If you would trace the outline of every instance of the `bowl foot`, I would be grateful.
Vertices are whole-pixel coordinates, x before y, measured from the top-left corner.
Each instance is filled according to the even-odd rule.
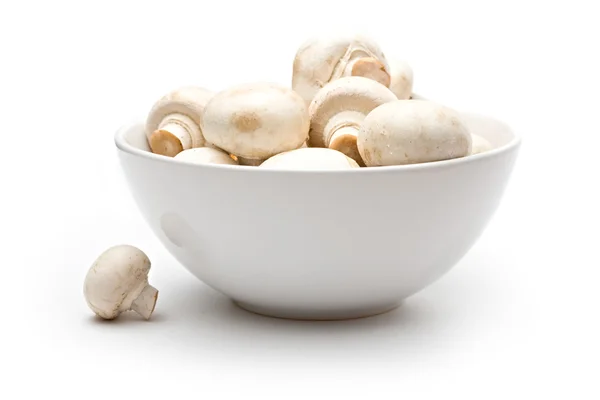
[[[277,318],[299,320],[327,321],[336,320],[344,320],[362,318],[378,315],[391,311],[397,308],[400,304],[399,302],[386,304],[380,306],[364,308],[348,309],[304,309],[288,308],[266,307],[233,300],[234,304],[247,311],[264,316]]]

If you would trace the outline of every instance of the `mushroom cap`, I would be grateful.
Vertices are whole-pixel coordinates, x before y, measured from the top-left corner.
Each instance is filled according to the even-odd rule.
[[[264,160],[278,153],[298,148],[307,139],[310,122],[306,106],[303,100],[296,92],[282,85],[271,83],[251,83],[234,86],[215,95],[206,106],[202,124],[202,130],[207,141],[224,150],[239,157],[257,160]]]
[[[346,35],[337,37],[310,38],[299,47],[296,53],[293,65],[292,88],[301,95],[307,104],[311,102],[315,94],[334,78],[334,74],[338,71],[343,71],[352,53],[358,54],[378,60],[387,74],[390,72],[388,63],[379,45],[369,38],[359,35]]]
[[[406,61],[395,59],[389,60],[391,75],[391,82],[389,87],[392,92],[396,95],[399,100],[408,99],[411,97],[413,89],[414,76],[412,68]]]
[[[134,246],[126,245],[117,245],[106,250],[98,257],[90,268],[85,278],[84,287],[84,296],[89,307],[98,315],[106,319],[114,319],[123,311],[130,309],[132,303],[148,284],[148,275],[151,263],[146,254]]]
[[[325,129],[331,119],[336,115],[342,112],[348,113],[353,112],[364,117],[377,107],[385,103],[397,100],[396,96],[385,86],[371,79],[355,76],[339,78],[328,84],[317,92],[309,107],[309,113],[311,121],[309,136],[309,147],[327,147],[326,140],[324,136]],[[339,124],[344,124],[343,119]]]
[[[201,147],[200,148],[196,148],[185,150],[177,154],[174,158],[179,160],[186,161],[198,164],[218,164],[239,165],[229,154],[215,148]]]
[[[168,115],[176,113],[185,115],[190,118],[200,127],[205,106],[210,99],[214,96],[214,92],[204,88],[195,86],[183,86],[168,93],[155,102],[147,116],[145,127],[146,134],[148,138],[157,130],[162,120]],[[192,143],[193,147],[200,147],[204,145],[204,141],[201,139],[192,138]]]
[[[259,168],[295,170],[341,170],[355,168],[360,168],[356,162],[339,151],[327,148],[300,148],[278,154],[268,159],[261,164]]]
[[[358,135],[358,149],[367,166],[374,166],[397,165],[429,162],[462,157],[468,155],[471,149],[471,136],[459,113],[445,106],[426,100],[397,100],[380,106],[375,109],[365,118]]]
[[[472,155],[481,153],[486,152],[492,150],[493,147],[490,142],[486,139],[476,134],[471,133],[472,141],[472,149],[470,154]]]

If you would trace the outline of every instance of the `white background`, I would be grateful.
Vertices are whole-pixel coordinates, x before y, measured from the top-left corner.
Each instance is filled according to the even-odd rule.
[[[267,398],[452,398],[473,399],[544,398],[599,399],[600,315],[599,205],[600,103],[599,23],[591,1],[547,2],[505,1],[251,1],[77,2],[57,1],[0,2],[0,84],[1,241],[0,398],[7,399],[54,394],[84,398],[115,396],[170,398],[187,393],[186,398],[254,397]],[[196,84],[218,90],[234,83],[265,80],[290,84],[292,60],[297,47],[309,34],[344,29],[363,31],[378,40],[386,53],[409,60],[415,72],[415,91],[456,107],[482,112],[505,120],[523,135],[524,142],[512,180],[496,216],[472,251],[445,277],[412,298],[399,310],[375,318],[335,323],[294,322],[260,317],[242,311],[192,277],[158,243],[139,216],[118,169],[112,134],[122,124],[145,114],[157,97],[180,84]],[[106,248],[122,242],[142,247],[152,259],[151,281],[160,291],[156,312],[150,322],[129,314],[112,323],[99,322],[86,307],[82,294],[83,277],[96,256]]]

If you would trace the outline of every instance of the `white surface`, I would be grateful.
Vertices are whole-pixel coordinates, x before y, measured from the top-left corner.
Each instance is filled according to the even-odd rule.
[[[246,309],[265,315],[297,319],[347,319],[380,314],[397,307],[400,302],[441,278],[470,250],[496,211],[512,172],[521,141],[506,125],[493,119],[462,113],[461,117],[468,129],[486,136],[497,148],[484,154],[430,163],[339,171],[289,171],[237,166],[197,165],[152,154],[143,143],[146,136],[142,123],[122,127],[116,136],[120,164],[132,195],[149,227],[174,258],[203,282],[227,296]]]
[[[520,1],[470,2],[397,2],[369,1],[369,9],[346,2],[305,1],[305,8],[294,8],[284,2],[212,2],[170,2],[166,5],[108,1],[93,7],[85,2],[3,2],[0,8],[0,102],[2,117],[2,225],[2,318],[0,334],[1,398],[55,394],[96,398],[116,393],[149,398],[174,398],[191,389],[198,398],[246,397],[277,398],[539,398],[598,399],[599,318],[598,195],[598,101],[600,64],[595,51],[600,33],[591,2],[574,0],[563,6]],[[116,127],[145,111],[161,93],[182,83],[204,83],[215,89],[235,81],[288,79],[295,47],[317,26],[348,27],[360,19],[386,48],[394,45],[415,69],[415,91],[463,107],[488,112],[511,123],[525,138],[513,179],[501,207],[481,240],[449,275],[409,301],[404,309],[375,318],[341,323],[298,323],[262,318],[240,311],[196,281],[161,248],[137,213],[118,171],[112,137]],[[142,323],[132,316],[112,325],[95,321],[85,304],[81,289],[87,268],[106,247],[123,241],[145,249],[154,263],[150,281],[161,291],[154,320]],[[335,20],[327,15],[345,8],[346,17]]]

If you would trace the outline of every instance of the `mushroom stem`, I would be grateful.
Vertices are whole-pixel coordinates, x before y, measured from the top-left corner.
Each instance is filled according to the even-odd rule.
[[[329,148],[339,151],[356,161],[361,166],[365,166],[357,146],[357,137],[360,126],[365,117],[363,113],[355,111],[343,111],[332,117],[327,124],[323,132],[325,145]]]
[[[154,153],[159,153],[168,156],[173,157],[180,152],[194,147],[194,138],[202,135],[200,129],[191,118],[183,114],[173,113],[163,118],[157,129],[150,135],[149,142],[151,148]]]
[[[158,294],[158,290],[152,286],[148,284],[141,292],[136,299],[132,302],[131,309],[140,315],[144,318],[148,320],[152,314],[154,310],[156,303]]]
[[[346,67],[343,76],[360,76],[374,80],[389,88],[391,81],[391,77],[383,63],[374,57],[359,57],[349,62]]]
[[[359,152],[357,143],[359,127],[354,125],[350,126],[345,126],[338,129],[331,137],[328,148],[339,151],[355,161],[363,168],[365,165]]]
[[[388,70],[388,66],[381,60],[362,43],[356,42],[349,46],[345,54],[340,60],[335,68],[331,77],[330,81],[346,76],[359,76],[371,79],[376,81],[389,88],[391,81],[391,76]]]

